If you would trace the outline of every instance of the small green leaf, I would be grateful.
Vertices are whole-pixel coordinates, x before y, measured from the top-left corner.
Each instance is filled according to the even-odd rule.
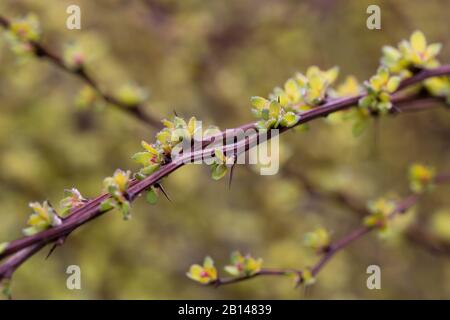
[[[226,165],[222,164],[215,164],[211,165],[211,175],[214,180],[219,180],[225,176],[227,172],[227,168]]]
[[[230,256],[230,260],[232,264],[237,264],[242,258],[242,256],[240,252],[238,251],[233,251]]]
[[[397,60],[401,57],[401,53],[395,48],[391,46],[384,46],[382,49],[383,54],[388,58],[392,60]]]
[[[272,100],[269,107],[269,114],[270,118],[278,118],[279,115],[281,110],[281,106],[276,100]]]
[[[382,91],[384,92],[380,92],[378,96],[378,100],[382,102],[389,102],[391,98],[389,93]]]
[[[102,201],[99,207],[99,209],[102,213],[103,212],[107,211],[115,207],[116,204],[114,200],[112,199],[107,199],[103,201]]]
[[[147,177],[143,174],[139,172],[140,173],[135,173],[134,176],[134,178],[140,181],[141,181]]]
[[[187,128],[187,124],[185,120],[183,118],[176,116],[175,116],[173,120],[173,121],[175,128]]]
[[[391,109],[392,107],[392,103],[388,101],[386,102],[380,102],[377,106],[378,110],[382,113],[384,114],[385,113]]]
[[[262,119],[267,120],[269,119],[270,115],[269,109],[262,109],[261,112]]]
[[[413,49],[414,50],[420,52],[421,52],[425,51],[426,47],[426,39],[424,35],[421,31],[415,31],[411,36],[410,38],[410,42]]]
[[[237,276],[241,273],[240,272],[236,266],[225,266],[224,269],[226,272],[233,276]]]
[[[312,274],[311,270],[307,268],[302,273],[302,279],[305,286],[309,286],[315,283],[316,280]]]
[[[1,282],[2,288],[2,293],[7,299],[11,299],[12,298],[11,283],[11,279],[7,278],[6,278]]]
[[[264,120],[261,120],[257,122],[256,123],[255,125],[257,129],[261,131],[261,130],[265,130],[267,129],[266,124]]]
[[[150,187],[152,188],[146,193],[146,201],[150,204],[152,205],[156,204],[158,199],[158,195],[156,189],[154,187]]]
[[[71,212],[71,208],[65,207],[67,208],[63,208],[60,212],[60,216],[64,218],[68,216],[69,216],[70,212]]]
[[[204,260],[203,266],[206,268],[212,268],[214,267],[214,263],[213,259],[209,256],[206,256]]]
[[[140,173],[147,176],[151,174],[157,170],[160,166],[160,164],[152,164],[145,167],[140,170]]]
[[[0,254],[2,254],[5,250],[9,244],[8,242],[2,242],[4,243],[0,243]]]
[[[391,77],[388,81],[386,87],[388,92],[391,93],[397,90],[398,87],[400,83],[400,78],[398,77]]]
[[[299,90],[299,87],[297,83],[294,79],[291,78],[287,80],[284,86],[285,90],[285,91],[288,95],[293,96],[297,94]]]
[[[332,84],[337,78],[339,74],[339,67],[337,66],[335,66],[325,72],[325,76],[328,82],[328,84]]]
[[[365,108],[369,108],[371,105],[373,101],[373,97],[370,95],[368,95],[364,97],[360,99],[359,98],[358,105],[361,107]]]
[[[294,113],[292,112],[288,112],[282,116],[281,125],[285,127],[290,127],[296,124],[298,121],[300,117]]]
[[[153,155],[148,152],[138,152],[132,156],[132,159],[138,163],[144,166],[147,166],[150,162],[153,156]]]
[[[39,232],[39,230],[35,227],[29,227],[22,230],[22,231],[25,236],[31,236]]]
[[[129,201],[125,201],[121,203],[120,210],[123,216],[124,220],[129,220],[131,216],[130,214],[131,206]]]
[[[266,105],[268,101],[264,98],[258,96],[254,96],[249,100],[251,100],[251,104],[257,109],[259,110],[264,108]]]
[[[438,55],[442,48],[442,44],[440,43],[435,43],[428,46],[427,51],[431,57]]]
[[[278,125],[279,124],[277,118],[271,118],[267,120],[265,124],[265,127],[269,129],[270,128],[276,128]]]
[[[252,115],[256,118],[260,118],[262,117],[261,110],[259,110],[252,108],[251,111]]]
[[[110,193],[112,195],[117,194],[115,193],[119,190],[118,189],[116,185],[109,185],[107,188],[108,193]]]
[[[218,161],[219,159],[219,163],[225,163],[226,159],[224,154],[222,150],[220,148],[216,148],[215,151],[215,157]]]

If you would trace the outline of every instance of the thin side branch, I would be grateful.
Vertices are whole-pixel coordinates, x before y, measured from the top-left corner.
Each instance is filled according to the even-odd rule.
[[[363,237],[372,231],[377,230],[377,227],[363,226],[355,229],[346,235],[332,243],[322,251],[322,256],[317,263],[310,268],[310,271],[313,277],[316,277],[319,273],[336,254]],[[262,269],[251,276],[247,276],[224,278],[219,278],[215,281],[208,284],[218,287],[218,286],[227,285],[249,280],[261,276],[284,276],[292,274],[297,276],[297,284],[302,284],[305,280],[303,276],[305,270],[295,269]],[[417,203],[420,198],[418,194],[412,194],[397,202],[396,206],[389,215],[389,220],[394,219],[397,215],[405,213]],[[436,183],[441,183],[450,181],[449,179],[441,179],[446,176],[444,175],[436,177]]]
[[[55,66],[68,73],[76,76],[96,91],[99,96],[110,105],[115,107],[129,114],[143,123],[151,127],[158,129],[162,128],[161,122],[148,114],[144,112],[144,106],[140,104],[131,106],[123,103],[113,96],[104,91],[94,78],[88,73],[83,65],[76,69],[69,68],[61,57],[40,43],[38,42],[29,41],[28,42],[32,49],[34,56],[38,58],[45,59]],[[9,20],[0,15],[0,24],[4,29],[9,30],[10,24]]]
[[[339,190],[327,191],[320,191],[318,186],[314,185],[311,181],[302,174],[288,167],[286,170],[287,175],[295,177],[296,179],[300,181],[305,189],[311,197],[320,197],[320,198],[333,201],[348,209],[359,217],[361,218],[370,214],[370,212],[365,204],[351,194]],[[450,257],[450,242],[433,234],[421,225],[417,224],[412,224],[405,232],[406,238],[410,241],[418,245],[422,248],[434,254],[443,255]],[[438,183],[442,183],[450,180],[450,177],[445,174],[442,174],[435,178]]]

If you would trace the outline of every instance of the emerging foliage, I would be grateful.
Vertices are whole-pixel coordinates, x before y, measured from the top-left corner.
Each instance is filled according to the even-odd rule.
[[[324,71],[315,66],[308,68],[305,74],[299,73],[288,79],[282,87],[276,87],[267,98],[256,96],[251,98],[252,112],[259,120],[251,126],[261,131],[279,128],[290,128],[298,125],[300,120],[317,110],[319,116],[326,116],[329,123],[349,119],[354,120],[353,131],[358,136],[366,127],[371,116],[388,114],[392,109],[401,80],[412,77],[421,70],[438,67],[437,55],[441,48],[440,44],[428,45],[423,33],[415,31],[409,41],[403,40],[397,48],[384,47],[380,66],[372,77],[362,85],[352,76],[348,76],[342,84],[332,89],[340,70],[336,67]],[[100,213],[116,208],[120,211],[125,219],[129,219],[131,203],[141,192],[146,192],[146,199],[151,205],[157,202],[159,192],[163,192],[160,180],[170,174],[163,171],[167,165],[174,161],[174,153],[184,144],[200,143],[201,151],[205,148],[203,139],[221,131],[216,127],[209,127],[204,133],[195,116],[187,120],[176,115],[171,120],[163,119],[164,128],[157,133],[153,143],[140,142],[144,150],[136,153],[131,158],[142,167],[133,175],[137,180],[149,183],[137,192],[128,190],[132,184],[131,172],[117,169],[112,176],[104,179],[104,190],[109,194],[100,198],[93,208]],[[304,236],[304,243],[324,257],[315,268],[270,270],[262,267],[262,259],[242,254],[237,251],[231,254],[230,264],[223,269],[232,276],[228,283],[261,275],[295,275],[297,284],[309,285],[315,283],[315,276],[321,267],[340,247],[334,249],[330,234],[325,228],[318,228]],[[65,191],[65,196],[60,203],[62,210],[59,216],[47,200],[42,204],[36,202],[29,204],[33,211],[28,221],[28,227],[22,230],[27,237],[72,220],[66,218],[77,209],[82,209],[88,202],[76,188]],[[8,33],[8,37],[15,51],[33,53],[41,35],[39,24],[36,18],[31,15],[11,22]],[[390,220],[398,211],[398,202],[384,197],[368,203],[369,214],[364,220],[363,231],[377,229],[383,232],[387,230]],[[417,194],[432,190],[436,175],[434,168],[416,164],[409,169],[410,189]],[[432,96],[449,99],[450,81],[448,76],[440,76],[447,73],[440,72],[439,77],[425,76],[425,80],[412,79],[413,84]],[[148,98],[147,91],[133,84],[126,84],[117,91],[117,104],[132,112]],[[197,264],[191,265],[187,277],[202,284],[223,284],[211,258],[206,256],[202,265]],[[236,154],[231,155],[221,147],[212,149],[209,156],[213,161],[210,165],[211,175],[214,180],[222,179],[236,162]],[[84,73],[85,53],[76,45],[66,46],[63,58],[55,61],[64,69],[68,69],[92,82]],[[83,88],[78,95],[77,104],[84,108],[99,104],[100,98],[110,103],[116,99],[103,94],[95,84]],[[348,105],[321,113],[320,107],[327,103],[326,109],[342,98],[350,98]],[[14,242],[0,243],[0,254],[11,251],[9,247]],[[151,176],[157,171],[165,173],[152,180]],[[56,240],[43,239],[43,244]],[[345,238],[348,243],[355,239]]]
[[[147,100],[149,95],[146,90],[134,84],[125,84],[120,87],[117,93],[117,97],[120,102],[124,105],[130,107],[134,107],[141,104]]]
[[[238,251],[236,251],[231,254],[230,260],[231,264],[224,267],[224,270],[233,276],[251,276],[259,272],[261,269],[263,261],[261,258],[255,259],[249,254],[244,256]]]
[[[412,165],[409,170],[409,174],[410,188],[414,193],[420,193],[431,190],[434,186],[434,180],[436,173],[434,168],[421,164],[416,163]]]
[[[127,189],[130,181],[131,171],[125,171],[117,169],[112,177],[105,178],[104,183],[104,187],[105,191],[109,193],[112,197],[105,200],[101,203],[100,208],[102,211],[106,211],[115,208],[119,210],[122,214],[124,219],[126,220],[130,218],[130,203],[127,196]]]
[[[313,231],[305,234],[304,239],[304,243],[306,246],[311,248],[319,252],[323,251],[327,249],[330,243],[330,236],[328,232],[325,228],[318,228]]]
[[[44,201],[42,204],[35,202],[29,204],[30,208],[32,208],[33,212],[30,216],[27,222],[29,227],[23,229],[23,233],[28,236],[38,233],[51,227],[57,226],[61,224],[62,222],[60,218],[55,211],[48,201]]]
[[[362,108],[367,108],[385,115],[391,108],[392,104],[390,101],[390,94],[396,91],[400,83],[400,77],[390,75],[388,69],[384,67],[380,67],[377,71],[376,75],[372,76],[369,80],[364,83],[368,93],[367,95],[359,100],[359,106]]]
[[[386,231],[388,226],[388,222],[390,218],[390,216],[393,212],[396,207],[396,202],[393,200],[385,198],[380,198],[373,201],[368,202],[368,210],[372,213],[364,219],[364,224],[369,227],[377,228],[382,232]]]
[[[65,198],[63,198],[60,202],[60,207],[62,208],[61,215],[63,217],[65,217],[69,215],[72,210],[80,207],[84,205],[87,201],[76,188],[71,188],[73,189],[66,189],[64,192]]]
[[[187,275],[189,278],[202,284],[206,284],[214,282],[217,280],[217,270],[214,266],[214,261],[208,255],[204,260],[203,265],[201,265],[195,264],[191,266]]]
[[[428,45],[424,34],[420,31],[414,31],[409,40],[403,40],[399,43],[397,48],[390,46],[384,46],[382,50],[383,55],[380,62],[385,66],[388,67],[391,72],[401,74],[406,77],[411,75],[410,67],[421,68],[430,68],[437,67],[439,63],[436,58],[441,50],[442,46],[440,43],[436,43]]]

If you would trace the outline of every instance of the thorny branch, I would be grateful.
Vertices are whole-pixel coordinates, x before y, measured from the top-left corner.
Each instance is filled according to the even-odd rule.
[[[14,271],[24,262],[47,244],[65,239],[71,232],[84,224],[100,216],[106,212],[100,210],[99,206],[102,201],[109,198],[109,194],[103,194],[89,201],[81,207],[73,211],[71,215],[63,220],[62,224],[31,236],[20,238],[9,243],[0,255],[0,259],[8,258],[0,267],[0,280],[10,278]],[[238,128],[237,128],[225,131],[204,141],[202,150],[182,155],[165,165],[142,181],[133,180],[126,192],[130,202],[135,200],[141,193],[157,183],[162,179],[194,158],[207,158],[215,151],[207,146],[224,137]],[[361,94],[356,96],[332,100],[309,111],[302,113],[300,118],[294,126],[281,128],[280,133],[287,131],[296,126],[328,115],[332,113],[350,108],[358,104],[358,100],[365,94]],[[445,65],[434,69],[422,71],[403,82],[401,87],[406,88],[405,82],[409,85],[416,84],[427,78],[450,74],[450,65]],[[352,234],[350,239],[345,238],[336,244],[313,270],[316,274],[328,260],[338,251],[371,230],[362,229]],[[236,150],[247,151],[253,143],[259,144],[257,134],[253,136],[223,147],[224,152],[232,153]],[[408,110],[408,103],[421,98],[415,95],[408,98],[393,94],[392,101],[399,110]],[[255,123],[249,123],[239,128],[245,130],[255,128]],[[267,270],[262,274],[273,275],[279,272]]]
[[[406,96],[397,94],[389,95],[394,92],[418,83],[427,78],[450,74],[450,66],[446,65],[432,69],[427,69],[420,71],[427,62],[421,50],[425,41],[423,34],[415,32],[411,38],[415,50],[414,54],[419,54],[419,69],[411,70],[417,74],[399,84],[400,78],[395,76],[390,79],[387,69],[379,69],[376,76],[371,78],[372,83],[367,87],[369,93],[361,93],[351,97],[325,101],[320,98],[318,103],[313,103],[316,107],[309,111],[303,112],[296,115],[291,112],[286,113],[287,118],[282,121],[287,121],[277,133],[271,133],[266,139],[271,139],[273,134],[279,134],[287,131],[296,126],[341,110],[347,109],[358,104],[367,106],[375,104],[376,108],[371,109],[371,116],[377,116],[381,112],[388,110],[392,114],[407,111],[415,111],[430,108],[423,104],[423,100],[430,97],[422,91],[416,94]],[[110,198],[110,194],[104,194],[94,199],[88,201],[73,211],[71,215],[56,224],[51,228],[33,235],[15,240],[1,247],[0,259],[6,259],[0,267],[0,281],[11,277],[15,270],[31,256],[49,243],[54,243],[51,252],[57,245],[61,245],[73,230],[108,211],[112,208],[99,205],[105,200]],[[162,179],[185,164],[198,159],[211,158],[216,150],[210,145],[220,139],[226,140],[227,135],[237,130],[231,129],[203,141],[200,150],[184,153],[161,164],[161,168],[140,181],[133,179],[128,188],[124,186],[122,192],[127,204],[133,201],[144,191],[152,187],[157,187]],[[138,119],[144,122],[158,126],[159,122],[149,117],[143,113],[141,103],[134,103],[131,107],[104,92],[93,78],[89,76],[82,64],[73,69],[67,66],[64,60],[47,49],[34,37],[28,37],[26,42],[35,56],[39,58],[46,58],[64,71],[77,75],[101,95],[106,102],[129,112]],[[347,236],[327,246],[323,252],[323,256],[309,272],[312,277],[319,272],[322,268],[337,252],[378,226],[372,225],[354,230]],[[220,148],[226,156],[236,157],[240,154],[261,143],[257,129],[262,127],[253,123],[249,123],[237,129],[251,129],[256,130],[252,135],[235,142],[226,144]],[[306,280],[306,271],[265,269],[250,276],[265,275],[280,275],[289,272],[297,274],[299,283]],[[404,212],[417,201],[419,195],[412,195],[397,203],[396,207],[389,216],[389,220],[399,213]],[[219,280],[213,282],[218,285],[240,281],[249,277]],[[430,62],[439,50],[440,46],[435,44],[430,46]],[[0,16],[0,25],[7,29],[11,29],[11,23],[6,19]],[[323,87],[327,82],[323,78],[314,82],[315,86]],[[422,106],[411,108],[411,102],[420,101]],[[319,98],[312,94],[307,101],[315,101]],[[279,116],[275,102],[274,111]],[[394,106],[391,110],[392,102]]]

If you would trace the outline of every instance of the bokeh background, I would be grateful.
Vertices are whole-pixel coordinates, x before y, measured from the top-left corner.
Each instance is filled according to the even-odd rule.
[[[133,220],[125,222],[117,212],[109,213],[74,232],[63,247],[45,261],[46,250],[36,255],[15,273],[12,288],[16,298],[71,299],[170,299],[265,298],[269,299],[340,298],[450,298],[450,257],[434,253],[410,241],[400,227],[385,240],[373,233],[337,255],[320,274],[317,283],[305,293],[303,289],[295,289],[288,278],[261,278],[218,289],[199,286],[184,275],[188,267],[211,254],[219,268],[226,263],[230,252],[237,249],[263,258],[266,267],[307,267],[317,261],[316,254],[302,244],[303,234],[319,226],[327,227],[337,238],[361,224],[361,217],[334,201],[311,196],[305,187],[305,178],[319,190],[347,192],[363,202],[393,192],[404,195],[408,192],[406,172],[409,164],[418,161],[433,165],[440,171],[450,171],[450,119],[448,111],[439,108],[432,111],[382,118],[376,131],[374,124],[358,139],[352,136],[350,123],[331,125],[321,120],[312,123],[308,132],[289,133],[281,138],[281,168],[277,176],[261,176],[253,168],[238,166],[229,192],[225,180],[214,182],[209,176],[209,167],[187,166],[163,181],[174,203],[161,199],[155,207],[138,200],[133,206]],[[450,63],[450,1],[320,1],[231,0],[227,1],[173,0],[49,0],[43,1],[1,0],[0,13],[12,19],[33,11],[41,21],[44,43],[54,51],[62,52],[66,43],[78,42],[88,54],[88,69],[103,87],[113,93],[123,83],[135,83],[149,90],[150,96],[146,110],[157,118],[172,116],[174,110],[183,117],[194,115],[208,124],[215,124],[223,128],[234,127],[251,121],[249,97],[255,95],[265,96],[297,71],[305,71],[310,64],[326,68],[339,65],[341,72],[340,80],[351,73],[361,80],[369,77],[377,68],[382,44],[394,45],[417,29],[423,30],[430,41],[444,43],[441,61]],[[28,202],[48,199],[55,203],[61,199],[65,188],[77,187],[85,196],[92,197],[101,192],[103,178],[118,168],[138,170],[130,156],[140,149],[140,140],[152,141],[155,131],[114,108],[99,109],[80,109],[75,101],[83,83],[42,60],[17,58],[1,36],[0,48],[0,242],[19,237],[29,214]],[[450,241],[450,187],[441,187],[425,197],[412,215],[399,224],[416,223],[432,234]],[[66,7],[75,3],[82,8],[82,30],[66,30]],[[80,265],[82,272],[82,290],[66,290],[66,267],[72,264]],[[381,5],[382,31],[366,29],[366,9],[369,4]],[[382,290],[367,290],[366,269],[369,264],[379,264],[382,271]]]

